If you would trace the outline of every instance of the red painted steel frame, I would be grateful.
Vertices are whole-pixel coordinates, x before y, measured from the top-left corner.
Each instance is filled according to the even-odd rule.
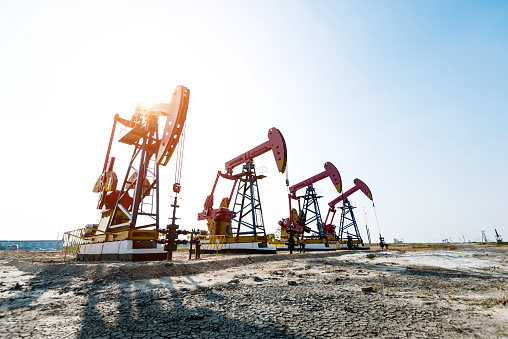
[[[225,207],[229,209],[229,205],[231,202],[232,196],[234,192],[238,179],[222,173],[221,171],[218,171],[216,179],[210,195],[205,203],[205,207],[204,211],[198,214],[198,221],[204,220],[218,216],[220,213],[220,209],[211,210],[213,203],[213,196],[220,176],[221,177],[231,180],[234,180],[234,184],[232,188],[228,202],[228,206]],[[211,198],[211,202],[210,206],[206,206],[208,203]]]

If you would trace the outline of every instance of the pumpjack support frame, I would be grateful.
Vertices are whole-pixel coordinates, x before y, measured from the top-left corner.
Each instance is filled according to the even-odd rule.
[[[154,227],[159,228],[159,166],[154,159],[156,154],[156,147],[158,136],[157,130],[156,130],[141,137],[140,140],[133,144],[136,146],[132,156],[119,194],[118,201],[115,205],[112,216],[108,222],[107,231],[127,226],[132,229],[138,229],[150,227]],[[135,185],[131,213],[119,203],[133,185]],[[124,223],[116,224],[115,221],[120,209],[124,215],[129,216],[129,221]],[[151,223],[139,225],[138,220],[138,216],[148,216],[153,222]],[[139,160],[137,170],[133,165],[136,159]],[[120,139],[120,142],[126,143]]]
[[[363,244],[363,243],[353,211],[356,207],[352,206],[348,199],[343,200],[343,206],[339,207],[342,210],[338,235],[338,241],[347,241],[352,243],[354,247],[358,247],[359,243]]]
[[[307,187],[305,195],[301,197],[303,200],[300,218],[301,222],[303,221],[304,230],[305,229],[309,230],[314,236],[319,236],[320,238],[324,238],[325,234],[323,222],[319,206],[318,200],[322,196],[317,196],[315,188],[311,186]],[[315,222],[317,226],[317,231],[314,230],[307,226]]]
[[[255,167],[253,163],[248,163],[242,166],[242,172],[232,176],[241,182],[238,184],[230,222],[228,226],[228,235],[237,236],[243,235],[262,236],[266,236],[258,184],[259,179],[265,178],[265,175],[256,175]],[[243,228],[247,229],[244,232]]]

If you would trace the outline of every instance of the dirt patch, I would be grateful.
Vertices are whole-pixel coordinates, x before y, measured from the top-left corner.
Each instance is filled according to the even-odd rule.
[[[395,244],[389,244],[389,250],[410,251],[420,251],[437,250],[441,251],[452,250],[452,251],[461,249],[457,245],[453,244],[449,244],[427,243],[399,243]],[[377,250],[378,249],[382,249],[377,245],[368,245],[373,249]]]
[[[186,253],[178,253],[174,262],[106,262],[90,263],[62,262],[61,253],[0,253],[0,338],[21,337],[53,338],[144,337],[278,338],[353,337],[491,337],[508,335],[503,325],[508,318],[508,281],[501,271],[481,269],[494,266],[504,270],[506,253],[485,251],[476,247],[453,251],[404,252],[398,250],[362,252],[347,251],[266,255],[205,255],[202,259],[188,261]]]

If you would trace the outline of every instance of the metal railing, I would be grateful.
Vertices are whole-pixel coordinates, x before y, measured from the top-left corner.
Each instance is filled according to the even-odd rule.
[[[69,256],[73,255],[73,260],[76,261],[82,244],[83,244],[86,238],[97,234],[98,231],[101,234],[111,234],[109,233],[95,228],[89,227],[86,227],[74,230],[65,232],[63,238],[63,245],[62,250],[64,253],[64,261],[66,261],[69,254]]]
[[[227,243],[226,239],[227,235],[197,235],[193,238],[200,241],[201,250],[207,250],[216,251],[217,253],[223,249],[225,244]]]
[[[288,239],[288,236],[287,238],[279,237],[277,237],[277,235],[274,235],[272,234],[267,236],[267,242],[276,246],[279,245],[285,245]]]

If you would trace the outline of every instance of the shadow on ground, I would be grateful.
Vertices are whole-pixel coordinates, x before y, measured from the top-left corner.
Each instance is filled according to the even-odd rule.
[[[275,329],[281,326],[274,323],[265,323],[261,325],[248,321],[243,321],[226,315],[229,302],[228,298],[205,289],[200,288],[198,283],[197,289],[192,291],[175,292],[170,277],[138,286],[141,282],[118,283],[109,284],[106,290],[115,285],[121,292],[117,295],[99,289],[102,278],[98,278],[93,281],[90,286],[88,301],[83,316],[81,328],[77,337],[82,338],[114,337],[123,338],[142,335],[148,338],[247,338],[306,338],[286,329]],[[218,303],[223,306],[224,314],[203,306],[207,302]],[[97,277],[102,277],[101,271],[97,271]],[[187,294],[186,299],[182,298],[183,293]]]
[[[58,289],[68,284],[73,280],[85,273],[87,268],[84,266],[70,266],[66,264],[53,264],[45,267],[32,278],[28,282],[28,283],[17,288],[13,286],[11,289],[18,292],[13,295],[0,301],[0,309],[4,308],[10,310],[27,307],[47,291]]]

